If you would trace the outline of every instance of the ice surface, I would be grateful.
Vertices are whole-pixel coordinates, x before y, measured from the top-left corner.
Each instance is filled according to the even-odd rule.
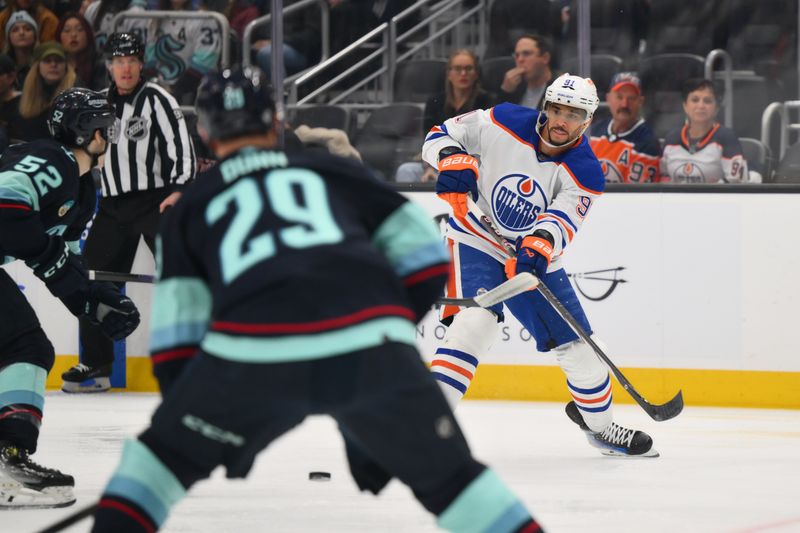
[[[588,445],[582,433],[567,419],[561,404],[466,401],[456,412],[477,457],[493,466],[517,492],[549,532],[581,533],[586,532],[685,532],[786,533],[800,530],[800,411],[688,408],[677,419],[655,423],[633,405],[616,406],[616,422],[650,432],[662,457],[655,459],[622,459],[603,457]],[[364,532],[421,533],[438,531],[433,520],[402,485],[394,481],[380,497],[359,493],[347,472],[342,443],[332,420],[315,416],[263,452],[247,481],[230,481],[218,470],[211,480],[198,484],[174,510],[163,532]],[[0,533],[33,532],[96,500],[117,462],[123,439],[143,429],[159,398],[155,395],[120,393],[70,396],[57,392],[47,394],[44,424],[36,460],[76,476],[77,505],[67,509],[0,512]],[[319,470],[332,472],[331,482],[309,482],[307,473]],[[86,520],[65,531],[87,531],[91,520]]]

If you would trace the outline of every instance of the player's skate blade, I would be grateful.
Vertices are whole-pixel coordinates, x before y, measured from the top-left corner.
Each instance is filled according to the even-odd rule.
[[[74,478],[57,470],[44,467],[30,460],[26,451],[6,443],[0,443],[0,510],[21,509],[37,509],[63,507],[71,505],[75,502],[74,491]]]
[[[586,425],[578,408],[574,402],[569,402],[566,407],[566,415],[583,430],[590,444],[600,450],[602,454],[609,456],[624,457],[658,457],[659,453],[653,448],[652,438],[646,432],[624,428],[613,422],[602,432],[594,432]]]

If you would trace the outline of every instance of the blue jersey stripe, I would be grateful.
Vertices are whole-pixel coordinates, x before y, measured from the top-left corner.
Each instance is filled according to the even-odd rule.
[[[457,350],[439,347],[436,351],[436,354],[448,355],[456,358],[473,365],[473,366],[477,367],[479,363],[478,359],[468,353]]]

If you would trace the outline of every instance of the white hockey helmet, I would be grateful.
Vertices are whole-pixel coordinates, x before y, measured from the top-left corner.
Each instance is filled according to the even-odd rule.
[[[566,105],[572,107],[585,110],[587,115],[586,120],[587,122],[591,119],[599,104],[596,87],[591,79],[565,73],[560,76],[550,85],[546,89],[544,101],[545,106],[548,102]]]

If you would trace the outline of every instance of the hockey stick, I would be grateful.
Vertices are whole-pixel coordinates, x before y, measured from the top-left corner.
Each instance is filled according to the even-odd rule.
[[[634,387],[591,337],[586,332],[571,314],[544,283],[539,283],[537,288],[545,299],[570,326],[580,338],[590,346],[596,354],[607,366],[620,384],[651,418],[657,421],[664,421],[675,417],[682,412],[684,404],[681,390],[669,401],[660,405],[650,403],[637,392]],[[509,257],[515,257],[513,247],[502,235],[497,229],[492,220],[482,212],[468,194],[468,209],[478,220],[482,227],[492,235],[498,243],[502,245]]]
[[[526,291],[535,289],[539,285],[539,281],[533,274],[527,273],[523,273],[508,280],[489,291],[478,295],[473,298],[441,298],[436,302],[441,305],[451,305],[463,307],[479,307],[488,308],[518,295]]]
[[[63,519],[37,532],[38,533],[56,533],[68,528],[78,522],[92,515],[97,508],[98,504],[96,502],[77,511]]]
[[[89,270],[88,275],[90,280],[102,281],[119,282],[150,283],[155,283],[155,276],[146,274],[126,273],[121,273],[105,271]]]

